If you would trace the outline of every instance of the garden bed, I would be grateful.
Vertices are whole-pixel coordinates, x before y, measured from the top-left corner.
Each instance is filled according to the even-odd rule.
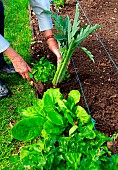
[[[95,119],[96,123],[96,129],[104,133],[109,136],[113,135],[114,133],[118,132],[118,76],[118,72],[109,58],[104,49],[98,40],[95,34],[93,34],[82,43],[87,49],[91,51],[94,56],[95,62],[96,63],[92,63],[88,57],[82,52],[77,49],[73,54],[73,58],[75,65],[77,73],[79,76],[88,104],[91,114],[91,116]],[[102,26],[102,28],[97,30],[98,34],[105,45],[107,50],[108,50],[116,63],[118,63],[118,57],[117,52],[118,46],[117,39],[118,35],[117,24],[116,19],[117,21],[117,11],[116,7],[118,4],[116,1],[112,1],[108,0],[109,1],[102,0],[88,1],[84,0],[79,2],[93,25],[98,24]],[[39,60],[43,56],[47,56],[48,60],[56,64],[56,58],[52,52],[48,48],[45,40],[42,33],[39,31],[38,24],[37,20],[33,12],[31,12],[31,22],[33,33],[32,31],[34,41],[31,45],[32,56],[35,60]],[[66,96],[71,90],[76,89],[81,92],[80,86],[72,63],[70,63],[68,70],[70,76],[67,80],[62,82],[59,86],[61,92]],[[58,13],[65,17],[68,14],[73,20],[75,12],[75,3],[69,3],[64,6],[64,8]],[[112,149],[114,153],[118,153],[118,138],[114,143],[114,144]],[[87,22],[85,17],[81,11],[80,13],[80,18],[82,25]],[[83,95],[81,97],[81,105],[87,110]],[[49,88],[51,84],[49,84],[44,88]]]

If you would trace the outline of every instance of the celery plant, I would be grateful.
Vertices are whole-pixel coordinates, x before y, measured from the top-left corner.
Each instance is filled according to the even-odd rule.
[[[54,19],[55,27],[57,31],[54,36],[57,41],[58,41],[59,47],[62,57],[62,62],[57,66],[57,70],[55,74],[54,78],[52,82],[53,86],[57,86],[57,84],[62,82],[64,78],[66,70],[68,63],[74,52],[76,48],[79,48],[85,52],[90,58],[94,63],[94,61],[93,56],[90,51],[89,51],[84,47],[78,46],[88,35],[98,28],[100,28],[100,26],[98,25],[92,26],[88,25],[84,25],[84,26],[80,28],[80,20],[78,19],[79,17],[79,12],[78,5],[76,5],[76,10],[73,24],[72,25],[71,20],[68,15],[67,15],[65,19],[63,17],[56,14],[52,14],[52,18]]]

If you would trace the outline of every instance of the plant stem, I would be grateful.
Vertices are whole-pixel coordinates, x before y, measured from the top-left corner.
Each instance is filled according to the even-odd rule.
[[[75,42],[74,36],[71,41],[68,49],[64,54],[63,59],[64,57],[64,60],[59,66],[57,69],[56,73],[52,82],[53,85],[56,86],[57,86],[58,83],[62,82],[65,75],[66,69],[69,61],[74,51],[73,46],[74,40]]]

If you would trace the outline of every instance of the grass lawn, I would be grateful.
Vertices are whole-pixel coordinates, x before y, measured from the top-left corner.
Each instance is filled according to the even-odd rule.
[[[35,98],[34,92],[32,87],[30,86],[26,80],[22,79],[22,77],[18,74],[16,73],[11,75],[7,74],[2,74],[0,75],[0,79],[3,79],[7,87],[10,89],[11,93],[9,97],[4,99],[0,100],[0,132],[0,169],[4,169],[9,163],[9,157],[14,154],[18,152],[19,147],[21,146],[21,142],[14,140],[11,135],[11,127],[10,125],[16,122],[20,119],[20,114],[18,113],[18,109],[21,108],[25,108],[26,106],[30,106],[31,104],[32,99]],[[19,1],[15,0],[7,0],[7,3],[4,4],[5,8],[5,38],[9,41],[11,45],[25,60],[28,63],[32,62],[32,60],[30,52],[30,44],[32,40],[30,27],[28,9],[28,1],[26,0]],[[5,59],[9,62],[10,62],[7,58]]]

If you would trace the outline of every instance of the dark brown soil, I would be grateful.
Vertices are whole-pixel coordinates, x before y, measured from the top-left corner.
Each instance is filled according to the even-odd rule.
[[[109,136],[110,136],[117,132],[118,134],[118,72],[116,68],[108,56],[95,34],[93,34],[83,42],[82,45],[92,52],[93,56],[94,54],[95,63],[92,63],[88,57],[82,52],[77,49],[73,54],[73,58],[78,76],[79,76],[90,111],[91,115],[96,121],[96,129],[104,133]],[[90,20],[91,24],[97,24],[101,25],[101,29],[97,30],[97,32],[100,38],[105,45],[106,49],[108,50],[116,65],[118,65],[118,24],[117,20],[118,16],[118,0],[112,0],[81,0],[80,4]],[[33,30],[33,35],[34,41],[31,45],[32,53],[35,60],[39,60],[41,56],[47,56],[50,61],[56,64],[56,58],[52,52],[48,48],[45,40],[42,33],[38,30],[38,24],[34,14],[32,13],[31,17],[31,21]],[[79,82],[75,72],[72,62],[69,66],[68,71],[71,75],[69,79],[62,83],[58,86],[63,94],[67,96],[68,92],[73,89],[78,89],[81,93]],[[73,20],[75,11],[75,3],[69,3],[59,12],[64,18],[68,14]],[[118,138],[114,141],[113,152],[118,154]],[[82,24],[87,23],[86,19],[81,10],[80,12],[80,19]],[[87,110],[87,108],[83,96],[81,96],[81,100],[80,104]]]

